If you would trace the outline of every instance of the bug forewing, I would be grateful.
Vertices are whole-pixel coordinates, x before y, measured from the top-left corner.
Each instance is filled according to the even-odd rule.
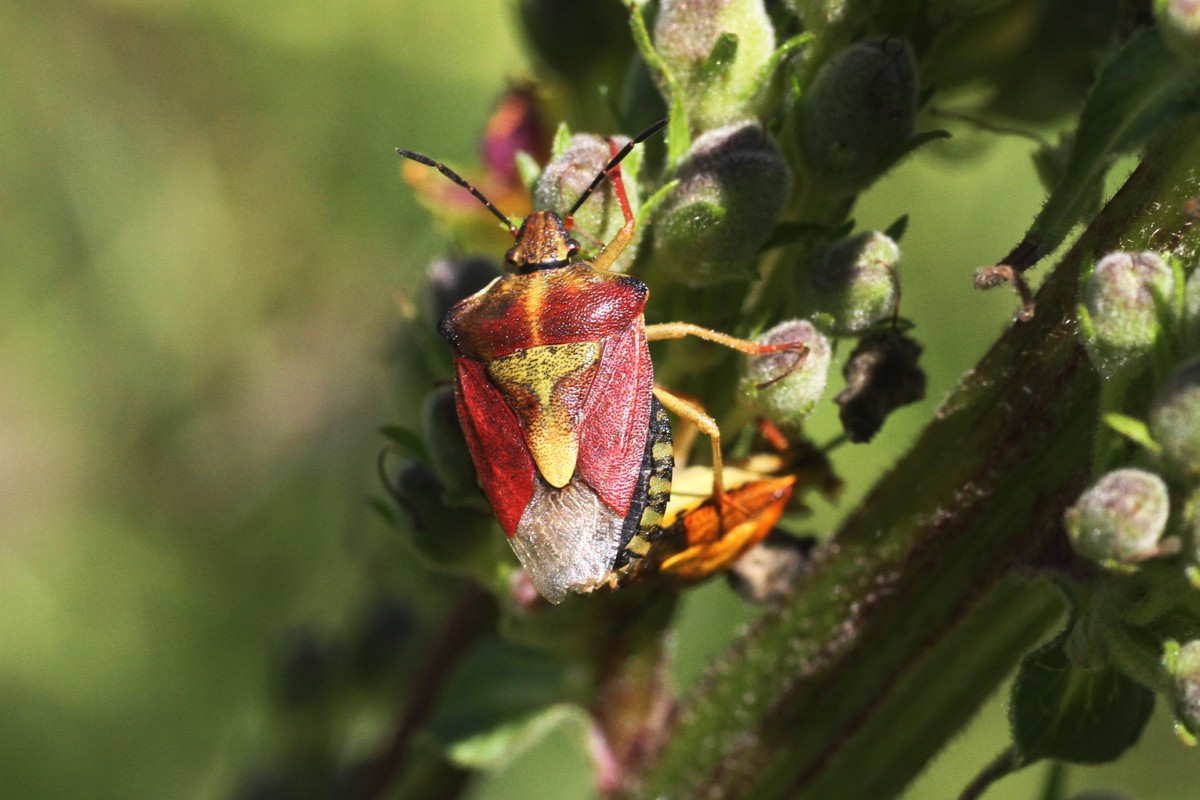
[[[539,478],[535,483],[534,493],[510,542],[519,560],[528,572],[538,592],[551,603],[560,603],[569,592],[586,592],[600,585],[610,573],[620,545],[624,519],[605,504],[591,487],[577,478],[561,489],[555,489]]]

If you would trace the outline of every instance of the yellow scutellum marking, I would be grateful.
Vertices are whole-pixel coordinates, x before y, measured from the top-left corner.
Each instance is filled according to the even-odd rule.
[[[585,398],[600,357],[600,345],[596,342],[573,343],[535,347],[493,360],[487,364],[488,374],[516,414],[526,434],[527,444],[541,474],[552,487],[561,488],[567,485],[574,474],[579,452],[579,419]]]

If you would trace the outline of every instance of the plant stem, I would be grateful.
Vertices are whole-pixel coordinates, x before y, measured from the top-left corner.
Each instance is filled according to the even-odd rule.
[[[1052,625],[1063,605],[1049,582],[1030,582],[1013,571],[1022,564],[1045,564],[1066,546],[1060,523],[1062,511],[1077,496],[1089,473],[1099,383],[1074,335],[1075,296],[1080,266],[1109,250],[1154,247],[1156,232],[1182,229],[1185,199],[1199,193],[1195,176],[1200,165],[1200,125],[1189,117],[1153,150],[1061,261],[1039,294],[1035,319],[1014,324],[949,398],[909,453],[882,479],[800,581],[793,595],[759,621],[723,658],[683,709],[663,754],[644,780],[643,796],[681,798],[894,797],[986,699],[1015,663]]]

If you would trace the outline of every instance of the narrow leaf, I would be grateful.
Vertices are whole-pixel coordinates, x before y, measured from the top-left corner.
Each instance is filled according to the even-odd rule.
[[[1103,422],[1111,429],[1138,445],[1152,452],[1157,453],[1161,452],[1161,447],[1152,437],[1144,421],[1122,414],[1113,412],[1103,415]]]
[[[1136,147],[1189,107],[1182,99],[1194,93],[1198,78],[1197,70],[1184,65],[1172,55],[1156,29],[1144,29],[1132,37],[1101,73],[1081,113],[1080,122],[1063,177],[1017,247],[1002,261],[1020,270],[1027,268],[1056,247],[1079,220],[1091,201],[1096,182],[1106,171],[1113,155]]]
[[[417,433],[407,428],[397,425],[387,425],[380,428],[379,432],[390,442],[398,447],[405,454],[424,460],[427,454],[423,441]]]
[[[897,219],[882,232],[894,241],[899,242],[906,232],[909,222],[909,214],[904,214]]]
[[[729,32],[724,32],[717,39],[707,58],[702,70],[702,80],[707,81],[720,79],[727,73],[735,61],[739,45],[739,41],[736,34]]]

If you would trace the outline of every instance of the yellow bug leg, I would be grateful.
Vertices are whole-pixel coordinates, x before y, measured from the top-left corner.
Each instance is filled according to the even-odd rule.
[[[720,431],[717,422],[695,403],[676,394],[656,384],[654,393],[664,407],[692,425],[700,432],[708,436],[712,444],[713,496],[722,506],[726,500],[723,476],[723,462],[720,441]]]
[[[807,352],[807,346],[800,342],[782,342],[771,344],[762,344],[752,341],[738,338],[690,323],[674,322],[649,325],[645,327],[647,341],[673,340],[693,336],[722,345],[746,354],[756,356],[773,354],[786,351],[796,351],[802,356]]]

